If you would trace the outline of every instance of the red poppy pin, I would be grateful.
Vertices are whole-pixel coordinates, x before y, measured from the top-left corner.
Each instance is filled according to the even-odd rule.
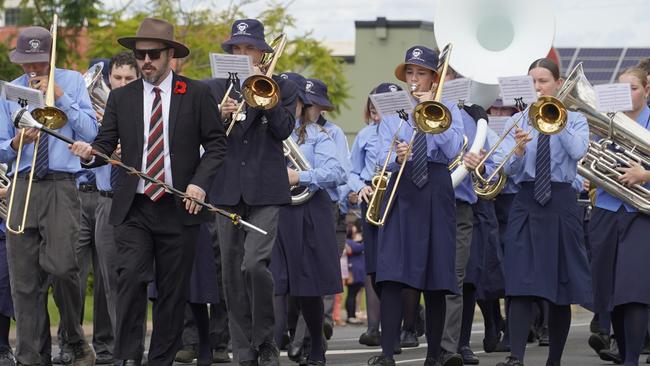
[[[183,81],[176,81],[175,85],[174,90],[173,89],[174,94],[185,94],[187,90],[187,84]]]

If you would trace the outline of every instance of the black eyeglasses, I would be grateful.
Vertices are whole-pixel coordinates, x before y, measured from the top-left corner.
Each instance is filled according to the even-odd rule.
[[[156,60],[160,58],[161,54],[161,52],[170,49],[170,47],[164,47],[166,48],[154,49],[135,49],[133,50],[134,56],[137,60],[144,60],[148,54],[150,60]]]

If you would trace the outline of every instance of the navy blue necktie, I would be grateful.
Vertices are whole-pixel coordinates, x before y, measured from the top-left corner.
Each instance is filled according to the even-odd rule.
[[[540,134],[538,136],[537,146],[536,167],[534,190],[534,198],[540,205],[544,206],[551,199],[551,168],[550,145],[550,135]]]
[[[48,139],[49,135],[42,133],[39,139],[38,148],[34,170],[34,174],[37,178],[41,178],[45,176],[49,170],[48,145]]]
[[[427,157],[427,145],[425,133],[415,132],[412,151],[412,165],[411,178],[413,182],[418,188],[422,188],[426,184],[428,180]]]
[[[113,165],[112,167],[111,165],[110,180],[111,189],[114,190],[118,182],[119,176],[119,167]]]
[[[95,173],[92,171],[88,170],[85,175],[87,182],[86,180],[86,184],[91,185],[96,185],[96,180]]]

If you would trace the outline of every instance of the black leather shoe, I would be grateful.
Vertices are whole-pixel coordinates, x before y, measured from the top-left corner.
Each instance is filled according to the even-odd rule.
[[[96,359],[95,364],[114,364],[115,362],[113,355],[107,352],[103,352],[96,354]]]
[[[449,352],[444,350],[442,350],[439,357],[440,363],[443,366],[463,366],[463,361],[462,357],[458,354]]]
[[[610,336],[609,347],[601,350],[598,354],[601,360],[613,362],[616,364],[622,364],[622,358],[619,351],[615,336]]]
[[[176,362],[183,363],[192,363],[197,357],[198,356],[196,347],[194,346],[187,346],[177,352],[174,359]]]
[[[394,356],[395,355],[398,355],[402,353],[402,348],[399,344],[395,344],[393,351]]]
[[[502,340],[498,342],[495,349],[494,348],[494,352],[497,352],[506,353],[511,351],[510,346],[509,344],[503,341],[503,338]]]
[[[374,329],[370,329],[362,334],[359,338],[359,343],[363,345],[374,347],[374,346],[378,346],[380,345],[380,341],[381,335],[379,331],[379,330]]]
[[[463,364],[466,365],[475,365],[479,364],[479,360],[477,357],[469,347],[465,346],[459,349],[459,353],[462,358]]]
[[[323,329],[325,337],[328,340],[330,340],[333,334],[333,326],[330,322],[326,320],[323,324]]]
[[[547,327],[543,327],[540,329],[539,336],[538,345],[542,347],[550,346],[549,345],[549,338],[548,329]]]
[[[505,361],[503,362],[498,363],[496,366],[523,366],[525,365],[514,356],[512,355],[509,356],[507,356]]]
[[[3,347],[0,347],[0,366],[15,366],[16,362],[13,354],[11,348],[5,346],[1,346]]]
[[[488,338],[484,338],[483,341],[483,348],[486,353],[490,353],[494,352],[498,343],[498,339],[494,337],[490,337]]]
[[[402,348],[414,348],[419,346],[419,342],[415,331],[414,331],[405,330],[401,332],[400,340],[400,344]]]
[[[598,354],[602,350],[608,347],[609,345],[609,340],[607,335],[600,334],[596,333],[590,335],[588,342],[589,346]]]
[[[141,364],[140,360],[123,360],[121,364],[121,366],[141,366]]]
[[[288,346],[287,353],[289,359],[294,362],[299,362],[302,356],[303,347],[301,346],[297,346],[292,343],[291,342]]]
[[[71,352],[67,350],[61,350],[61,352],[57,355],[53,357],[52,358],[52,364],[68,365],[72,364],[72,361],[73,357]]]
[[[227,349],[221,349],[219,350],[213,350],[212,353],[212,357],[214,362],[217,363],[230,363],[231,359]]]
[[[370,366],[395,366],[395,362],[393,358],[382,355],[378,355],[380,356],[374,356],[369,359],[367,363]]]
[[[425,359],[424,366],[438,366],[442,365],[440,363],[437,359],[429,357],[428,357]]]
[[[258,362],[260,366],[280,366],[279,359],[279,351],[275,343],[271,341],[272,342],[266,342],[259,346],[258,355],[259,360]]]

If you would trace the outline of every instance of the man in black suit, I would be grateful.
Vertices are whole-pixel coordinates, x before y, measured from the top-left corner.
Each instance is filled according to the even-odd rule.
[[[279,85],[281,100],[275,107],[264,111],[247,107],[245,111],[246,120],[238,121],[230,116],[237,108],[237,102],[233,97],[238,93],[232,92],[221,107],[221,118],[235,124],[228,138],[229,150],[223,165],[218,172],[210,194],[210,200],[226,209],[239,214],[248,221],[269,231],[266,236],[237,229],[221,218],[217,218],[213,229],[217,230],[221,248],[223,284],[229,315],[230,332],[234,357],[242,365],[279,365],[277,347],[273,340],[274,315],[273,310],[273,280],[268,267],[272,248],[276,240],[279,206],[291,203],[289,178],[283,151],[283,140],[289,137],[294,128],[297,93],[295,85],[283,79],[273,77]],[[222,48],[229,53],[247,55],[252,58],[256,73],[261,73],[259,66],[262,54],[274,51],[264,40],[264,26],[258,21],[251,18],[233,22],[231,38],[222,44]],[[207,80],[216,100],[221,101],[229,84],[223,79]],[[294,183],[298,181],[297,173],[292,171]]]
[[[70,147],[74,153],[89,162],[90,167],[103,164],[92,160],[91,148],[110,156],[120,141],[122,161],[172,186],[199,201],[203,201],[214,179],[214,174],[225,156],[226,144],[223,127],[219,120],[217,105],[205,84],[174,74],[170,65],[172,58],[181,58],[189,55],[189,48],[174,41],[173,25],[165,21],[156,19],[144,19],[134,37],[121,38],[117,41],[125,47],[133,50],[142,78],[110,93],[101,130],[93,144],[78,142]],[[115,226],[115,241],[117,246],[118,282],[115,358],[126,360],[124,364],[138,364],[142,353],[142,326],[146,310],[147,284],[154,278],[159,296],[153,310],[153,331],[149,353],[149,366],[171,365],[182,329],[184,310],[197,240],[199,224],[211,219],[210,214],[191,200],[185,200],[168,193],[160,186],[146,182],[135,175],[124,175],[115,187],[109,222]],[[200,155],[200,146],[206,151]]]

